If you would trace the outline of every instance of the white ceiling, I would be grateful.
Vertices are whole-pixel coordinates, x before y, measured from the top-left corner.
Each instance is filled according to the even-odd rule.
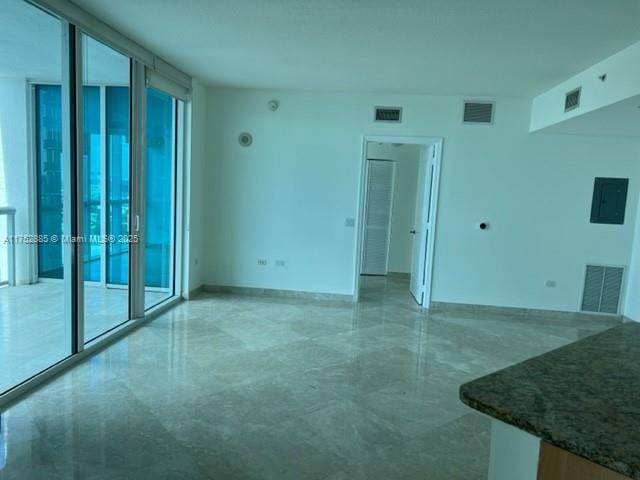
[[[632,43],[640,40],[640,0],[331,0],[73,0],[78,4],[180,68],[211,85],[226,85],[243,87],[472,95],[531,95],[539,93]]]

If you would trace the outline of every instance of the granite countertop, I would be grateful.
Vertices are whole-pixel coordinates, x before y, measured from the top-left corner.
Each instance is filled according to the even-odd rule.
[[[633,479],[640,480],[640,323],[627,323],[462,385],[460,389],[460,399],[471,407],[490,416],[521,429],[552,444]]]

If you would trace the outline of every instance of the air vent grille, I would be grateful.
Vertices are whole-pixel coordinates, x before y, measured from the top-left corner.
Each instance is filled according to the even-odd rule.
[[[566,94],[565,101],[565,113],[579,107],[580,104],[581,88],[576,89],[571,91]]]
[[[614,267],[595,265],[587,265],[586,272],[581,311],[613,314],[617,314],[618,310],[622,286],[624,269],[621,267]]]
[[[376,122],[382,122],[401,123],[402,117],[402,107],[375,107],[375,116],[374,118]]]
[[[494,102],[465,102],[464,107],[463,123],[485,124],[489,124],[493,123],[494,106]]]

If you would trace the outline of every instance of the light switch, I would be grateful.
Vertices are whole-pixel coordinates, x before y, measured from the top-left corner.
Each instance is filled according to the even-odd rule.
[[[349,218],[351,217],[347,218],[346,218],[345,222],[345,226],[348,227],[355,227],[355,218]]]

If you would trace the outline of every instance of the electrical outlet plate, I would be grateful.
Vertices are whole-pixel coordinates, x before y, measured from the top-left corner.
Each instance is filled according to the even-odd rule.
[[[552,288],[557,286],[557,282],[553,280],[549,280],[545,282],[545,287],[550,287]]]
[[[285,261],[283,260],[276,260],[276,266],[283,267],[285,266]]]

